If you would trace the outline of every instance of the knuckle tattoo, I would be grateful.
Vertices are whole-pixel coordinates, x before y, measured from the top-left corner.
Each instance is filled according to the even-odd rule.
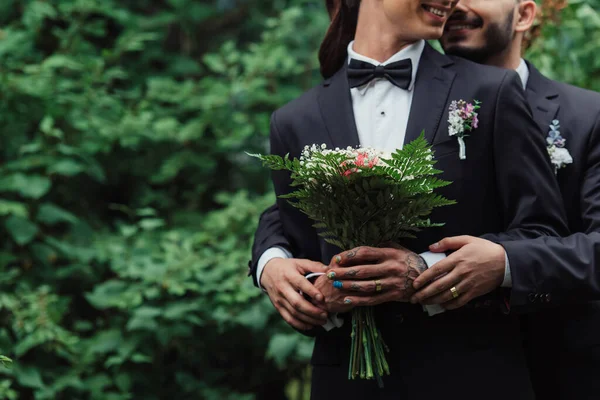
[[[356,277],[358,274],[358,270],[354,269],[347,270],[344,274],[345,277]]]

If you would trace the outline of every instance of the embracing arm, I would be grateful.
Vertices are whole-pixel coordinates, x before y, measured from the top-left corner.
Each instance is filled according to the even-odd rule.
[[[494,120],[493,153],[497,186],[496,192],[499,199],[499,210],[494,210],[501,215],[504,232],[486,234],[479,238],[466,237],[456,238],[460,247],[431,249],[432,251],[459,250],[435,265],[415,280],[415,287],[419,289],[413,300],[425,304],[441,304],[450,309],[461,307],[477,297],[479,303],[499,303],[504,311],[506,297],[493,294],[483,298],[487,294],[502,286],[510,286],[510,276],[506,273],[515,268],[510,249],[504,250],[498,242],[535,238],[542,236],[562,236],[568,232],[562,199],[548,155],[544,138],[525,101],[520,79],[514,71],[507,71],[498,93]],[[457,282],[456,288],[461,294],[454,300],[449,290]],[[528,268],[527,263],[516,268]]]
[[[508,71],[499,91],[495,114],[494,156],[499,194],[502,206],[502,213],[506,230],[502,233],[484,235],[483,238],[496,242],[504,240],[527,239],[542,236],[565,236],[568,232],[564,208],[558,185],[548,155],[544,136],[532,117],[531,112],[526,103],[520,80],[514,71]]]
[[[511,263],[513,284],[511,303],[518,306],[528,305],[535,307],[541,304],[550,305],[572,301],[600,300],[600,206],[600,116],[599,114],[586,148],[585,173],[583,177],[581,192],[581,207],[584,232],[574,234],[564,238],[546,237],[533,240],[503,242]]]

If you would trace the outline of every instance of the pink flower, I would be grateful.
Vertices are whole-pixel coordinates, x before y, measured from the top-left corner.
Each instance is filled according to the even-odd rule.
[[[356,162],[355,163],[357,166],[364,167],[366,156],[364,153],[359,153],[356,158]]]
[[[348,177],[354,173],[358,172],[358,168],[352,168],[343,172],[343,176]]]

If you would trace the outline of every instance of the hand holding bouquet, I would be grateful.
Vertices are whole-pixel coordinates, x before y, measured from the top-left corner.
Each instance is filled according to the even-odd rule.
[[[412,237],[421,229],[440,225],[431,222],[428,218],[433,208],[455,203],[433,191],[450,183],[435,177],[442,172],[434,168],[435,161],[430,147],[422,133],[419,138],[391,154],[367,148],[327,149],[325,145],[305,147],[300,158],[291,160],[288,156],[282,157],[275,155],[252,155],[262,160],[264,165],[274,170],[288,170],[291,174],[291,185],[296,188],[293,192],[279,197],[287,199],[310,218],[324,240],[343,249],[350,249],[360,246],[382,247]],[[348,378],[378,379],[381,385],[381,377],[390,371],[385,357],[386,347],[375,322],[372,307],[360,307],[353,310],[351,359]]]

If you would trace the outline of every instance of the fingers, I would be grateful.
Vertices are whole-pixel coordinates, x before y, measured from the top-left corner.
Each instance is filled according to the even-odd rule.
[[[379,294],[375,294],[371,296],[348,296],[344,298],[344,303],[353,306],[351,307],[373,306],[393,301],[395,301],[395,294],[392,292],[380,292]]]
[[[458,252],[453,254],[438,262],[431,267],[425,271],[415,279],[413,283],[413,287],[417,290],[428,284],[432,281],[438,278],[443,275],[448,273],[454,269],[460,256]]]
[[[297,293],[292,290],[283,294],[285,295],[278,299],[277,305],[286,309],[291,316],[304,323],[312,325],[323,325],[327,320],[327,315],[325,311],[315,306],[305,299],[298,293]]]
[[[454,310],[460,308],[464,306],[471,301],[474,297],[468,290],[463,288],[462,292],[457,285],[457,288],[459,295],[458,297],[441,304],[441,306],[447,310]]]
[[[466,289],[465,285],[456,274],[451,273],[418,292],[411,298],[411,302],[416,303],[420,303],[424,305],[442,304],[452,300],[455,298],[452,289],[455,288],[457,294],[465,293]],[[428,292],[422,294],[427,288]]]
[[[384,264],[380,264],[378,265],[363,265],[344,268],[331,268],[327,273],[327,277],[331,280],[349,281],[380,278],[389,274],[390,270],[388,266]]]
[[[296,264],[299,273],[303,275],[307,275],[311,273],[320,272],[326,272],[329,266],[325,265],[321,263],[312,261],[305,259],[297,259]]]
[[[279,313],[286,322],[287,323],[294,328],[305,331],[313,328],[315,326],[308,324],[307,324],[294,317],[284,308],[277,308]]]
[[[302,277],[299,277],[292,282],[291,281],[292,286],[298,291],[300,291],[319,303],[323,302],[324,298],[322,294],[309,280]]]
[[[363,264],[376,263],[385,258],[385,251],[380,248],[375,248],[366,246],[362,246],[339,254],[333,257],[330,263],[330,266],[347,266]]]
[[[445,238],[438,242],[433,244],[429,246],[430,251],[436,253],[444,252],[450,250],[456,250],[472,242],[476,238],[471,236],[463,236],[449,237]]]
[[[344,281],[337,280],[333,282],[333,287],[341,291],[349,293],[353,292],[358,293],[366,293],[370,294],[384,291],[390,289],[392,285],[389,279],[385,279],[381,280],[352,281],[348,280]]]
[[[411,303],[415,304],[416,303],[429,304],[428,301],[437,296],[447,291],[454,286],[460,282],[460,276],[459,278],[455,272],[451,272],[419,290],[411,298]],[[435,304],[440,304],[438,303],[432,303]]]

